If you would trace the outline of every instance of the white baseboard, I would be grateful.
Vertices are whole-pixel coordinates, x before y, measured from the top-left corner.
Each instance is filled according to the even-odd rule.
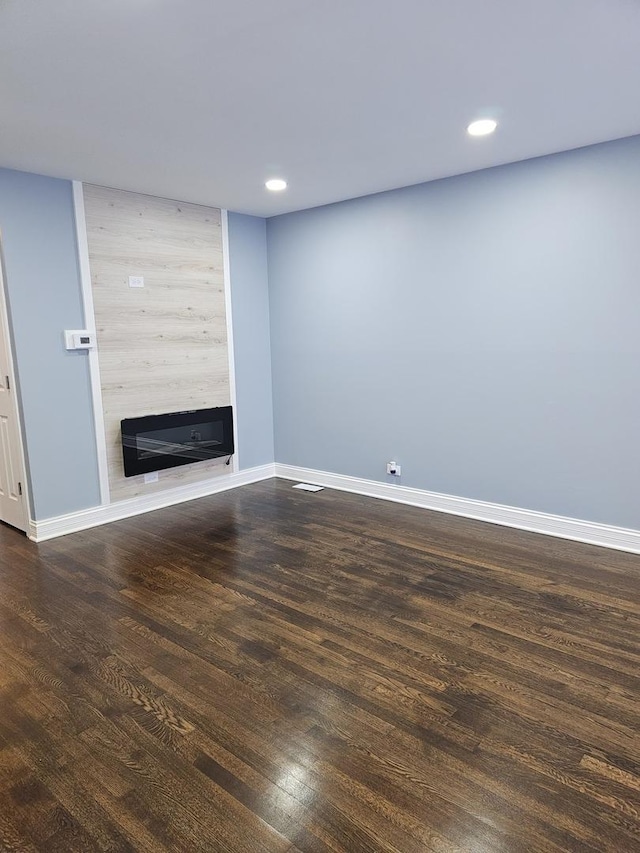
[[[39,542],[224,491],[276,476],[286,479],[306,482],[331,488],[529,531],[604,547],[640,554],[640,531],[497,504],[310,469],[277,463],[252,468],[205,481],[52,518],[30,523],[28,534],[32,541]]]
[[[310,469],[275,463],[275,476],[406,504],[533,532],[634,553],[640,553],[640,531],[623,528],[455,496]]]
[[[120,520],[162,508],[225,491],[275,476],[275,467],[273,463],[241,471],[221,475],[213,479],[181,486],[164,491],[95,507],[69,514],[30,523],[28,534],[32,541],[39,542],[115,521]]]

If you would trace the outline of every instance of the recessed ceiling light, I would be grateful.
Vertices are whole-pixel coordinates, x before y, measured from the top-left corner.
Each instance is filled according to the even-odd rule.
[[[484,136],[493,133],[497,127],[497,122],[492,119],[482,119],[472,122],[467,129],[468,133],[473,136]]]
[[[277,192],[281,191],[287,188],[287,183],[284,179],[275,178],[274,179],[270,179],[265,182],[265,186],[268,190],[272,191]]]

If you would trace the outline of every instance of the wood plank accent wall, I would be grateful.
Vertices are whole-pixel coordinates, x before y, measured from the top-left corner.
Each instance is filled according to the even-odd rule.
[[[118,500],[204,479],[229,471],[221,461],[203,462],[159,472],[159,483],[145,484],[143,476],[124,478],[119,422],[124,418],[230,404],[229,366],[223,269],[221,210],[89,185],[83,187],[96,323],[111,499]],[[128,276],[144,276],[144,288],[129,288]]]

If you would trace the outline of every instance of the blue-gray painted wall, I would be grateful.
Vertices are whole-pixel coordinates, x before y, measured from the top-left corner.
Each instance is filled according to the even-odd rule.
[[[229,218],[240,460],[243,468],[272,461],[270,346],[277,461],[385,481],[384,463],[392,457],[402,464],[405,485],[638,528],[639,457],[635,446],[640,425],[639,314],[640,243],[636,235],[640,211],[640,138],[633,138],[269,220],[232,214]],[[40,520],[98,504],[99,495],[87,356],[63,351],[62,329],[83,326],[70,182],[0,169],[0,216],[35,518]]]
[[[244,469],[274,462],[274,450],[269,310],[266,234],[265,219],[238,214],[230,213],[228,217],[230,270],[237,408],[236,412],[240,468]]]
[[[83,328],[84,324],[75,235],[72,188],[69,182],[0,168],[0,225],[6,268],[6,284],[13,335],[15,363],[20,391],[23,426],[30,477],[30,493],[34,518],[40,519],[76,511],[99,503],[98,469],[87,354],[65,351],[63,343],[63,329]]]
[[[384,481],[386,460],[402,463],[402,485],[640,529],[638,436],[640,432],[640,142],[638,137],[270,219],[267,223],[276,454],[276,461]]]

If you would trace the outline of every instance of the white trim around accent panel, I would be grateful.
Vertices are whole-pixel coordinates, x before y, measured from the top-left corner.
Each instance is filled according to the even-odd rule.
[[[47,519],[30,523],[29,538],[37,543],[97,526],[124,519],[199,498],[209,496],[245,485],[275,477],[275,467],[272,463],[238,472],[220,476],[213,479],[189,484],[147,495],[115,502],[107,506],[99,506],[62,516]]]
[[[623,528],[481,501],[453,496],[414,488],[392,485],[364,479],[283,464],[275,463],[276,476],[286,479],[300,481],[357,494],[396,502],[523,530],[599,546],[640,554],[640,530]]]
[[[85,327],[95,335],[95,318],[86,224],[83,188],[82,182],[72,181],[77,246]],[[94,347],[88,351],[89,369],[95,432],[101,505],[106,507],[110,502],[107,451],[100,374],[98,349]]]
[[[230,398],[233,414],[233,433],[235,453],[232,462],[232,468],[234,472],[240,471],[237,420],[238,415],[236,385],[234,343],[231,285],[230,258],[228,220],[228,213],[227,209],[221,209],[222,252],[223,262],[223,273],[225,296],[225,305],[227,336],[227,348],[229,367],[229,384]]]

